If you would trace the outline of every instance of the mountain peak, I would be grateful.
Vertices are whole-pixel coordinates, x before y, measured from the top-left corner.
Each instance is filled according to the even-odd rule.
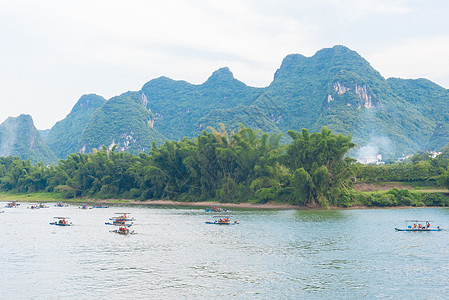
[[[206,84],[215,83],[227,82],[235,80],[233,74],[228,67],[222,67],[216,71],[210,76],[206,82]]]
[[[74,113],[80,111],[84,111],[90,108],[92,108],[96,109],[105,103],[106,101],[104,98],[98,95],[94,94],[86,94],[80,97],[80,98],[74,106],[71,111],[71,113]]]
[[[316,52],[315,55],[311,58],[314,58],[318,60],[333,59],[340,58],[356,57],[362,59],[363,59],[357,52],[352,50],[345,46],[341,45],[336,45],[331,48],[324,48]]]

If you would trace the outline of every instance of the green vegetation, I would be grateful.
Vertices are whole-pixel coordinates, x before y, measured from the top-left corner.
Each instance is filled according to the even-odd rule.
[[[332,134],[330,130],[323,128],[320,133],[309,134],[305,128],[302,132],[288,131],[293,142],[285,147],[280,144],[280,135],[257,132],[243,126],[236,132],[227,131],[223,125],[217,130],[211,128],[192,140],[186,138],[181,141],[167,141],[159,147],[154,142],[151,150],[148,154],[142,153],[136,156],[128,152],[116,152],[116,145],[110,152],[105,146],[101,151],[94,150],[88,154],[73,154],[55,165],[49,167],[41,164],[32,165],[30,161],[14,157],[0,158],[0,190],[18,193],[34,193],[47,192],[60,194],[69,199],[80,197],[131,199],[169,199],[181,201],[205,201],[214,200],[237,203],[249,201],[255,203],[264,203],[271,201],[314,206],[337,206],[348,201],[349,170],[353,160],[343,156],[354,144],[350,142],[351,138]]]
[[[163,135],[172,140],[177,140],[186,137],[192,138],[200,133],[201,130],[205,129],[209,126],[217,127],[221,121],[232,127],[244,122],[238,118],[234,124],[230,124],[222,118],[211,118],[214,110],[223,110],[235,108],[239,106],[248,106],[264,89],[258,88],[250,87],[235,79],[228,68],[221,68],[213,73],[207,81],[200,85],[195,85],[182,81],[177,81],[164,77],[151,80],[142,87],[142,92],[148,100],[148,107],[155,115],[155,126]],[[205,127],[198,129],[197,125],[202,125],[200,119],[206,117]],[[245,126],[249,126],[253,124],[245,124]],[[219,112],[217,116],[222,116]]]
[[[412,191],[405,189],[400,189],[395,188],[389,191],[369,193],[365,194],[361,193],[356,194],[356,200],[359,204],[370,207],[384,207],[407,206],[413,206],[418,207],[426,205],[427,206],[449,206],[449,196],[444,193],[427,193]]]
[[[49,199],[56,201],[62,198],[77,201],[81,199],[116,199],[120,202],[127,201],[122,199],[167,199],[181,201],[205,201],[265,203],[272,201],[312,207],[350,207],[356,205],[379,207],[404,206],[449,206],[449,198],[442,187],[449,188],[449,146],[445,147],[441,155],[434,159],[427,153],[419,153],[406,161],[389,165],[380,166],[356,164],[346,154],[355,146],[350,136],[336,135],[324,126],[319,133],[288,131],[291,142],[287,145],[280,144],[281,134],[268,134],[242,126],[237,130],[227,130],[222,123],[219,129],[209,128],[209,132],[204,131],[195,139],[184,138],[180,141],[167,141],[159,147],[154,141],[151,150],[147,153],[142,152],[137,156],[127,152],[116,152],[117,146],[109,150],[105,147],[88,154],[79,153],[70,155],[56,165],[47,166],[42,163],[32,164],[31,160],[23,160],[18,157],[0,157],[0,195],[3,200],[14,199],[18,200]],[[387,191],[365,192],[353,188],[355,183],[394,184],[399,187],[403,184],[421,189],[415,190],[393,188]]]
[[[21,115],[15,118],[11,117],[7,118],[0,126],[0,156],[7,156],[14,155],[22,158],[23,159],[29,159],[33,164],[41,161],[47,164],[56,162],[56,158],[50,149],[43,141],[39,132],[34,126],[31,116],[27,115]]]
[[[20,156],[24,159],[30,158],[34,163],[41,160],[47,163],[56,161],[52,152],[61,159],[75,152],[89,153],[92,149],[117,145],[119,150],[125,150],[135,154],[149,151],[154,140],[159,147],[166,139],[180,141],[185,137],[193,139],[209,126],[216,127],[223,122],[229,129],[238,130],[239,124],[268,133],[283,133],[281,144],[285,145],[291,142],[286,132],[291,129],[299,131],[306,127],[312,132],[319,132],[324,125],[335,133],[353,137],[353,142],[361,147],[348,152],[349,156],[356,157],[360,148],[366,146],[375,146],[385,159],[394,159],[408,154],[426,150],[438,150],[449,142],[449,91],[426,79],[408,80],[395,78],[385,79],[359,54],[343,46],[333,46],[319,51],[311,57],[294,54],[285,57],[271,84],[264,88],[250,87],[236,79],[228,68],[222,68],[214,72],[204,83],[197,85],[162,77],[148,81],[139,92],[128,92],[107,101],[101,97],[93,94],[82,96],[66,118],[55,124],[48,135],[47,141],[51,151],[42,146],[35,147],[33,151],[28,150],[30,145],[36,146],[35,139],[17,141],[10,137],[29,135],[34,138],[32,127],[23,127],[20,131],[6,122],[0,127],[0,154]],[[380,138],[386,143],[376,143]]]
[[[62,200],[67,201],[67,200],[62,194],[58,193],[43,192],[23,193],[0,192],[0,201],[13,201],[36,202],[57,202]],[[71,199],[76,202],[79,202],[79,199]]]
[[[135,154],[148,151],[151,147],[153,140],[158,144],[163,143],[165,139],[157,130],[152,127],[151,122],[154,119],[152,113],[146,109],[142,102],[141,93],[133,92],[128,92],[109,100],[102,106],[94,112],[82,134],[77,147],[82,152],[89,152],[93,149],[105,146],[109,147],[116,144],[120,151],[128,151]]]
[[[435,158],[432,158],[430,154],[425,152],[418,153],[406,161],[382,166],[354,164],[355,175],[358,180],[367,183],[387,183],[385,184],[400,183],[405,184],[412,187],[417,190],[400,189],[394,188],[389,191],[360,193],[356,194],[356,201],[362,205],[371,206],[443,206],[449,206],[449,196],[448,191],[441,188],[442,187],[449,188],[449,158],[448,160],[449,147],[447,146],[443,149],[443,153]]]
[[[83,132],[90,120],[93,113],[107,101],[103,97],[93,94],[88,95],[83,95],[78,101],[69,114],[62,120],[56,123],[51,129],[46,142],[58,158],[62,159],[73,153],[79,152],[78,144]]]

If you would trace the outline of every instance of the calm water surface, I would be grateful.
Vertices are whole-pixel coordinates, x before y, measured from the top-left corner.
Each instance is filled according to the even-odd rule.
[[[213,220],[213,215],[198,208],[116,206],[103,209],[82,210],[75,206],[34,210],[26,208],[31,205],[25,202],[18,208],[4,208],[5,202],[0,202],[0,249],[0,299],[131,299],[201,298],[216,297],[227,298],[378,299],[447,299],[449,295],[449,231],[435,232],[395,232],[394,227],[404,227],[404,219],[429,219],[443,228],[449,228],[449,210],[444,208],[346,210],[342,211],[236,210],[228,213],[241,224],[233,226],[206,225],[205,221]],[[137,219],[133,228],[139,234],[124,236],[109,232],[114,227],[103,224],[117,212],[127,212]],[[75,226],[61,227],[49,225],[54,216],[70,217]]]

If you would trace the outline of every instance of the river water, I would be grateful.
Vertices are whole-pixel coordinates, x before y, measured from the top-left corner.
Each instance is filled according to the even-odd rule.
[[[290,210],[233,210],[227,213],[241,224],[230,226],[207,225],[204,221],[212,221],[214,215],[199,208],[140,206],[117,206],[83,210],[74,205],[62,208],[56,207],[35,210],[27,209],[30,204],[24,202],[19,208],[4,208],[5,202],[0,203],[0,250],[0,299],[137,299],[168,299],[179,298],[200,299],[212,297],[228,298],[319,299],[447,299],[449,295],[449,231],[433,232],[395,232],[394,227],[405,227],[404,219],[421,219],[434,221],[434,225],[449,229],[449,209],[441,208],[300,211]],[[120,212],[130,213],[136,220],[133,228],[138,234],[125,236],[109,232],[113,227],[104,224],[109,218]],[[70,217],[75,226],[63,227],[49,225],[55,216]]]

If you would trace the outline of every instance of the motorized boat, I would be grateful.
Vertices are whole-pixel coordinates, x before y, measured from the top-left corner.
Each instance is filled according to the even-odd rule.
[[[110,222],[106,222],[105,224],[107,225],[111,225],[120,226],[129,227],[133,225],[134,218],[130,218],[128,215],[130,214],[128,213],[115,213],[119,215],[118,217],[113,217],[109,218]]]
[[[134,221],[135,219],[128,216],[131,213],[115,213],[121,216],[116,217],[112,217],[108,219],[110,220],[117,220],[130,221]]]
[[[120,227],[120,228],[116,230],[112,230],[109,232],[112,232],[123,235],[131,235],[136,234],[134,230],[132,231],[131,232],[128,228],[124,227]]]
[[[396,231],[412,231],[417,232],[415,231],[421,232],[440,231],[442,230],[439,226],[435,227],[431,227],[430,223],[433,221],[425,220],[405,220],[406,225],[405,228],[395,228]]]
[[[240,224],[236,221],[232,222],[230,220],[230,216],[214,216],[215,220],[212,222],[213,221],[208,221],[204,222],[207,224],[222,225],[233,225]]]
[[[127,223],[126,222],[126,221],[119,220],[115,220],[111,222],[105,222],[106,225],[123,226],[127,227],[131,227],[133,224],[133,222]]]
[[[54,217],[55,221],[49,223],[50,225],[63,226],[72,226],[72,222],[68,222],[67,219],[71,219],[68,217]]]
[[[219,207],[214,207],[216,206],[209,208],[205,209],[205,212],[227,212],[227,209]]]
[[[14,208],[20,206],[20,205],[21,204],[14,201],[10,201],[12,202],[8,202],[5,207],[8,208]]]
[[[107,208],[110,206],[106,206],[101,204],[95,204],[97,205],[93,205],[91,208],[91,209],[96,208]]]

